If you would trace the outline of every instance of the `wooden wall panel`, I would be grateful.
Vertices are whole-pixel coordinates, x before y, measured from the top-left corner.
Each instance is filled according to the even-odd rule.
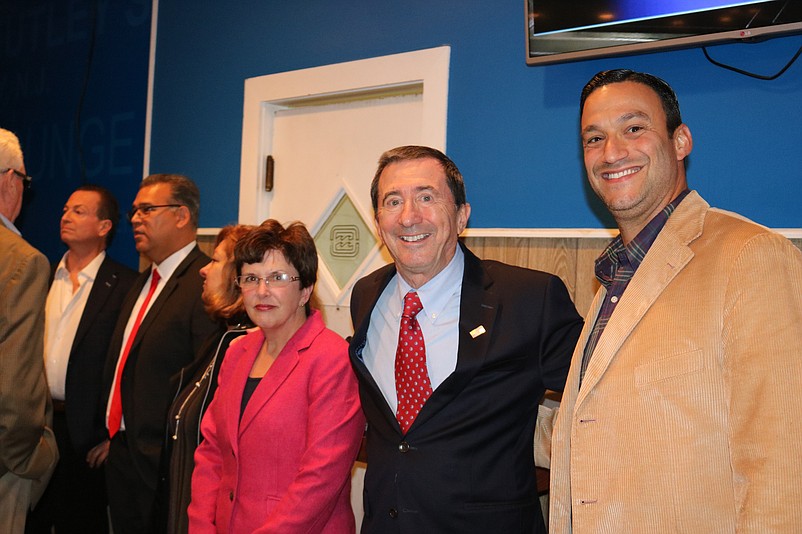
[[[593,262],[607,244],[608,239],[582,238],[559,238],[469,237],[464,239],[465,244],[478,256],[485,259],[492,259],[519,266],[545,271],[559,276],[565,284],[580,314],[584,316],[598,287],[593,271]]]
[[[519,266],[550,272],[560,277],[566,285],[580,315],[585,316],[599,285],[594,273],[594,262],[609,242],[609,238],[539,238],[517,237],[467,237],[462,240],[479,258],[492,259]],[[208,255],[212,256],[215,236],[198,236],[198,242],[202,250]],[[793,244],[802,250],[802,239],[792,239]]]

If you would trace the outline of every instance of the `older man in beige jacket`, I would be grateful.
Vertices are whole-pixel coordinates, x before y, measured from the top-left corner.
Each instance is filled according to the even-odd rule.
[[[802,532],[802,426],[795,419],[802,411],[802,255],[787,239],[737,215],[712,208],[695,192],[687,190],[684,161],[693,146],[689,128],[681,122],[675,95],[666,83],[650,75],[628,71],[600,72],[583,90],[581,112],[582,143],[589,182],[614,216],[621,232],[595,265],[602,285],[593,303],[574,356],[552,441],[550,527],[554,533],[659,533]]]
[[[40,496],[55,466],[58,455],[54,436],[50,428],[52,413],[51,403],[45,380],[43,355],[44,311],[50,265],[43,254],[28,244],[19,234],[13,223],[20,211],[23,190],[31,180],[26,174],[18,138],[8,130],[0,129],[0,532],[14,534],[23,533],[28,509]]]

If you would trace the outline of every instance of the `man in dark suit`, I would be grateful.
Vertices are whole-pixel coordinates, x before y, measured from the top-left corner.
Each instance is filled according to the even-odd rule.
[[[538,405],[546,389],[562,390],[582,323],[560,278],[544,273],[479,259],[457,241],[471,214],[460,172],[451,160],[435,148],[399,147],[382,155],[371,188],[376,227],[394,262],[357,282],[352,293],[351,310],[355,333],[351,343],[351,361],[360,382],[361,401],[368,421],[363,533],[519,533],[546,532],[537,496],[532,444]],[[403,347],[407,328],[423,339],[423,349],[411,352]],[[413,318],[408,311],[418,299],[423,309]]]
[[[160,455],[165,434],[167,410],[177,387],[177,373],[195,359],[199,346],[216,327],[205,312],[201,297],[203,281],[198,270],[209,262],[209,258],[200,251],[195,241],[200,203],[199,191],[192,181],[181,175],[157,174],[144,178],[129,215],[137,250],[153,264],[137,280],[126,298],[110,345],[106,379],[108,397],[106,419],[111,442],[106,471],[107,488],[113,529],[116,534],[148,532],[155,499]]]
[[[23,533],[29,507],[38,501],[58,459],[56,442],[51,428],[52,408],[44,374],[43,359],[44,306],[47,290],[48,266],[46,257],[23,239],[14,224],[21,210],[23,190],[29,186],[31,178],[26,175],[22,152],[18,138],[10,131],[0,128],[0,532],[11,534]]]
[[[136,272],[108,257],[106,251],[114,236],[120,216],[118,204],[111,192],[101,186],[85,185],[73,192],[64,206],[60,224],[60,237],[69,248],[55,268],[46,306],[45,335],[45,368],[54,407],[54,429],[61,457],[47,490],[39,504],[29,517],[25,532],[34,533],[67,532],[108,533],[107,503],[103,467],[108,451],[108,435],[105,425],[103,374],[110,341],[124,298],[137,276]]]

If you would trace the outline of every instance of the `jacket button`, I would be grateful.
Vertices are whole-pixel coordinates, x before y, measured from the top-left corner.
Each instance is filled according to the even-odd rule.
[[[232,490],[229,494],[229,498],[232,503],[234,499],[234,495]]]
[[[399,452],[404,453],[408,452],[410,449],[410,445],[405,441],[404,441],[399,444],[398,448]]]
[[[389,511],[389,517],[393,519],[396,519],[398,516],[398,512],[395,508],[391,508]]]

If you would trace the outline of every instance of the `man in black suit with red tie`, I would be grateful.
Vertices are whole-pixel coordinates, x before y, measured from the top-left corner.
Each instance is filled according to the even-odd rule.
[[[155,174],[144,179],[129,214],[137,250],[153,264],[140,275],[126,298],[111,342],[106,373],[106,422],[111,440],[106,471],[106,478],[113,531],[117,534],[150,532],[156,493],[160,455],[165,434],[167,410],[178,386],[178,373],[195,359],[200,345],[217,327],[205,312],[201,297],[203,282],[198,270],[209,262],[209,257],[202,253],[195,242],[200,202],[198,187],[185,176],[171,174]]]
[[[361,400],[368,422],[362,534],[474,533],[501,532],[506,534],[546,532],[536,490],[533,439],[538,405],[546,389],[563,390],[572,352],[583,324],[561,280],[550,274],[479,259],[457,241],[471,214],[461,174],[453,162],[440,151],[426,147],[399,147],[382,154],[371,188],[376,227],[394,262],[357,282],[352,292],[351,311],[355,331],[350,348],[352,364],[359,379]],[[415,315],[418,299],[423,309]]]
[[[64,206],[60,224],[60,237],[69,249],[54,267],[46,308],[44,357],[47,379],[54,405],[54,430],[61,456],[47,490],[26,524],[26,533],[50,533],[53,526],[56,532],[108,533],[107,503],[103,467],[108,449],[102,381],[109,344],[124,298],[137,276],[135,271],[113,260],[105,252],[113,239],[120,216],[118,204],[111,192],[101,186],[83,185],[72,193]]]

